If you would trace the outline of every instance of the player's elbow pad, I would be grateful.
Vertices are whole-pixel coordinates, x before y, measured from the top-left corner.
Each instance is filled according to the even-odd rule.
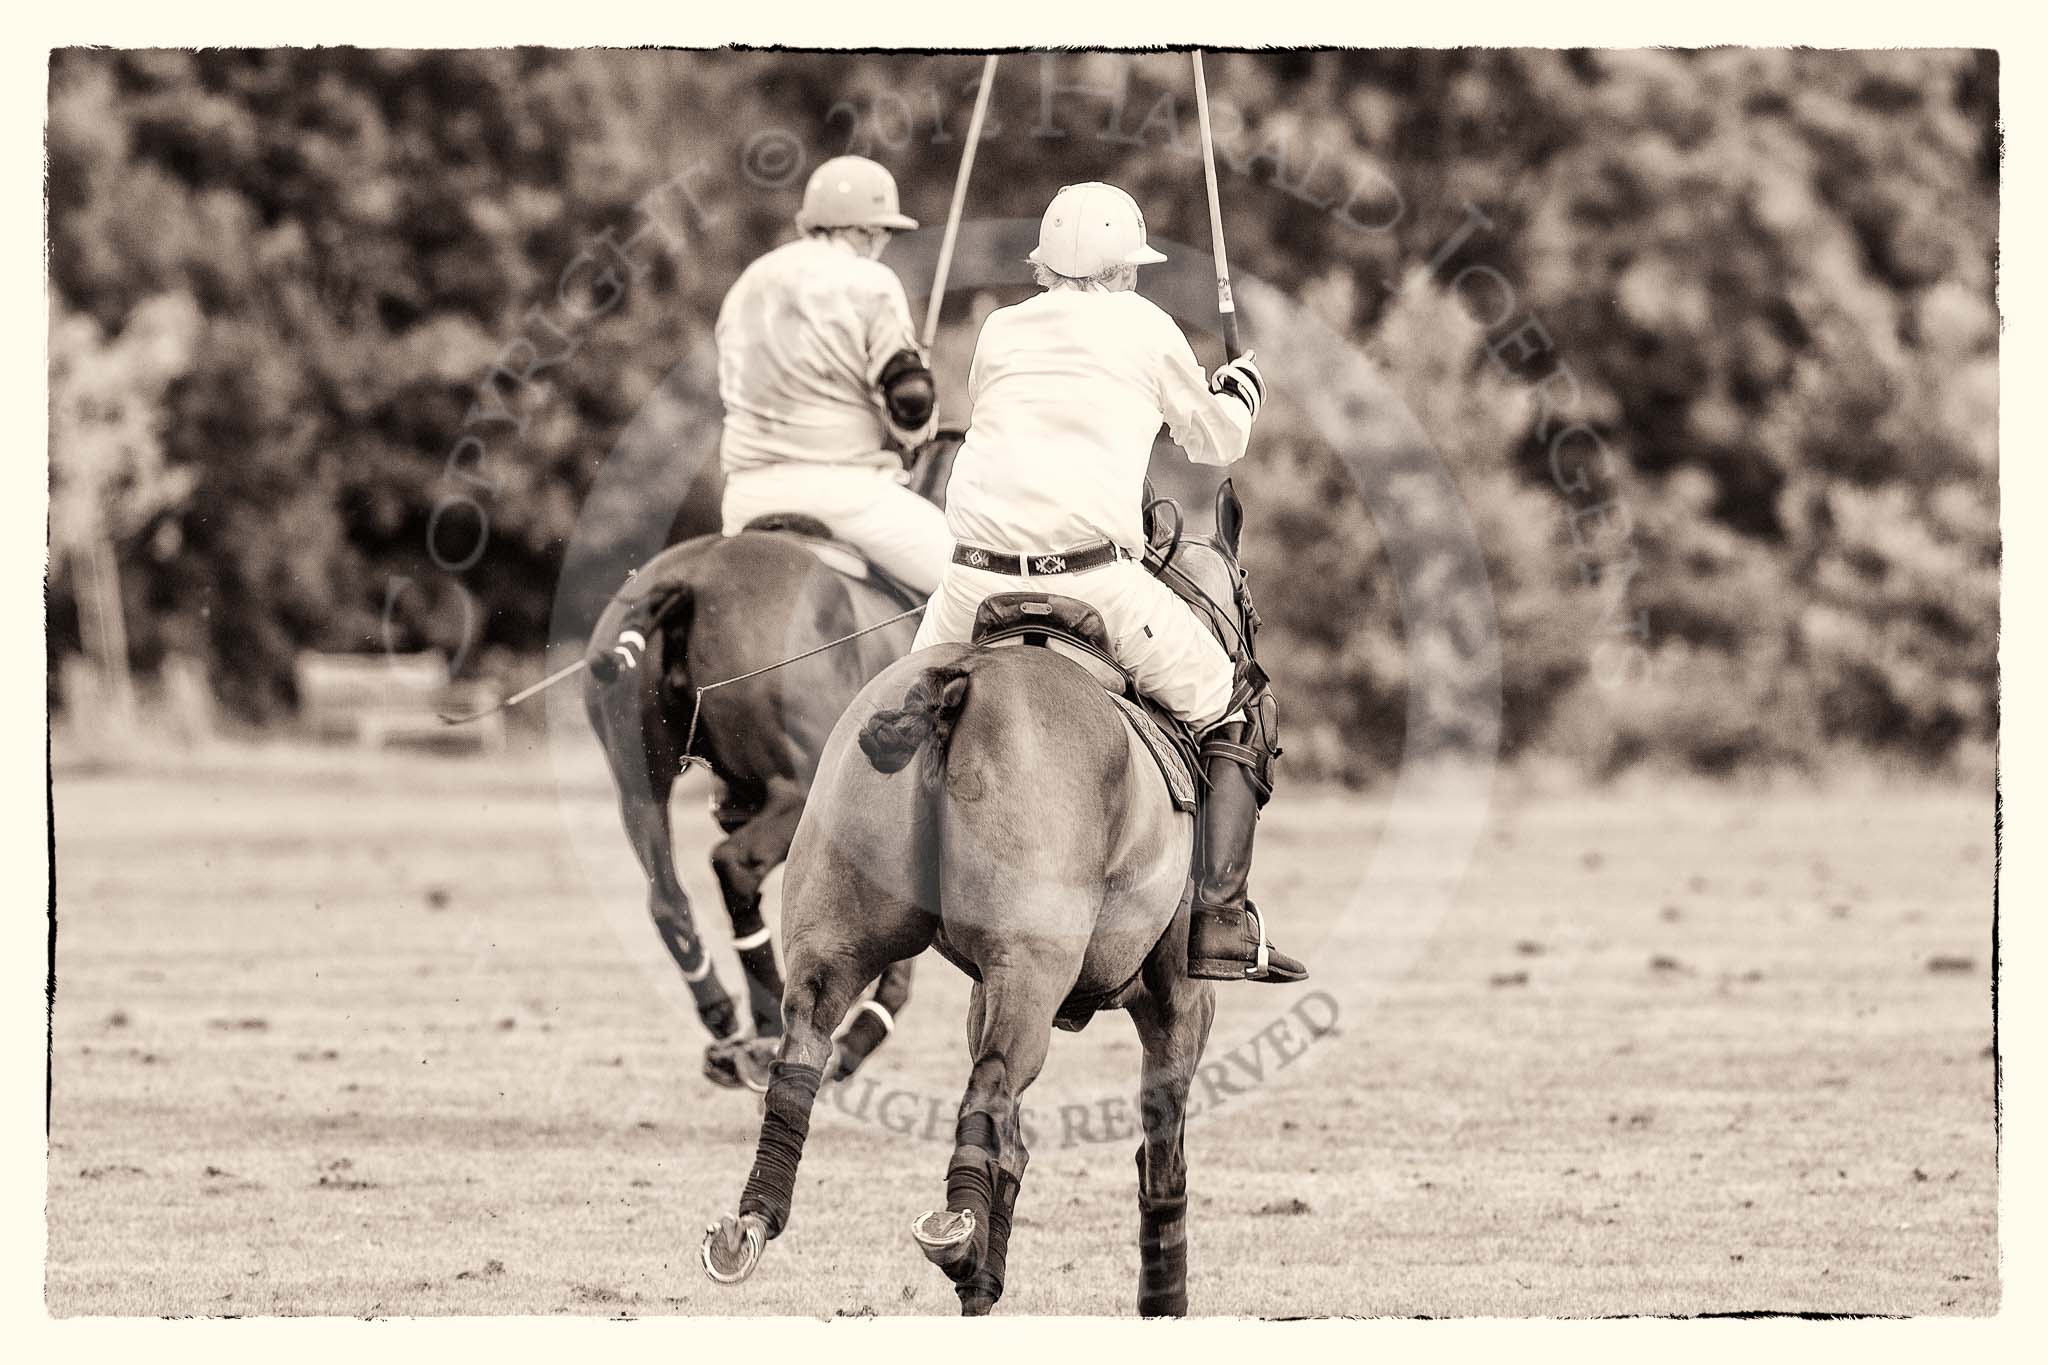
[[[931,372],[914,352],[906,349],[896,353],[881,371],[878,384],[891,420],[897,427],[907,430],[920,430],[932,419],[936,404],[936,386]]]

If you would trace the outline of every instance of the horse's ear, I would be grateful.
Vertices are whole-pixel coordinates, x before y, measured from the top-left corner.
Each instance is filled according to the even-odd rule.
[[[1218,542],[1235,558],[1238,554],[1243,523],[1243,510],[1230,479],[1225,479],[1217,491],[1215,508],[1215,525]]]

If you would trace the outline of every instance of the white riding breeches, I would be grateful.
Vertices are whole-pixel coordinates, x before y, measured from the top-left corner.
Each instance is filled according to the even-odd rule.
[[[1224,719],[1235,676],[1231,658],[1192,610],[1170,589],[1133,560],[1120,560],[1090,571],[1023,578],[950,564],[926,611],[913,647],[968,641],[976,611],[986,597],[1005,592],[1040,591],[1072,597],[1090,604],[1100,613],[1109,632],[1115,657],[1136,679],[1141,689],[1199,732]]]
[[[905,487],[896,471],[867,465],[835,465],[793,462],[733,471],[726,476],[722,505],[723,534],[736,535],[748,521],[770,512],[803,513],[820,519],[835,536],[855,546],[885,572],[921,594],[933,592],[951,555],[953,543],[940,508]]]

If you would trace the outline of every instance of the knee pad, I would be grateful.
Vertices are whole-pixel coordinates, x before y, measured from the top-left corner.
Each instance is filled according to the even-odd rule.
[[[1260,764],[1257,770],[1261,785],[1269,796],[1274,785],[1276,762],[1282,752],[1279,740],[1277,700],[1269,690],[1261,693],[1254,708],[1249,744],[1260,754]]]
[[[1202,737],[1200,748],[1204,761],[1223,760],[1236,763],[1245,768],[1252,778],[1258,805],[1262,808],[1270,798],[1275,778],[1275,761],[1281,752],[1278,742],[1277,701],[1268,690],[1261,693],[1245,710],[1245,720],[1218,725]]]

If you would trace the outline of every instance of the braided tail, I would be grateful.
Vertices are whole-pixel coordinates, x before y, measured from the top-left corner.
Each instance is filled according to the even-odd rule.
[[[921,780],[927,787],[936,786],[943,775],[948,743],[968,696],[969,670],[957,664],[929,668],[908,688],[901,706],[878,711],[860,731],[859,744],[876,771],[889,775],[902,769],[922,751]]]

